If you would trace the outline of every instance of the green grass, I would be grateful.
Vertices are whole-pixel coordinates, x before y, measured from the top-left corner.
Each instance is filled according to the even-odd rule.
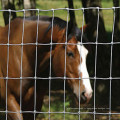
[[[56,91],[55,89],[56,92],[53,92],[52,90],[51,95],[51,103],[50,107],[51,105],[50,110],[52,112],[63,112],[64,110],[64,91],[62,90],[57,90],[55,87]],[[71,104],[75,104],[74,99],[70,99],[74,97],[71,95],[69,94],[71,93],[66,92],[66,98],[65,107],[65,111],[68,112],[76,113],[76,115],[70,114],[65,114],[65,120],[78,120],[79,116],[78,113],[77,115],[79,109],[75,110],[72,109],[72,111],[70,108],[76,107]],[[43,106],[42,107],[42,112],[48,112],[49,110],[49,99],[48,95],[46,95]],[[63,120],[64,116],[64,114],[62,113],[55,114],[57,113],[53,114],[50,115],[51,120]],[[49,116],[49,114],[39,114],[37,120],[48,120]],[[87,117],[88,119],[88,114],[87,116],[85,115],[81,115],[81,119],[79,120],[85,120],[83,119]]]
[[[113,10],[103,10],[103,16],[106,29],[106,31],[111,32],[112,30],[113,25],[112,27],[113,24]],[[106,0],[102,0],[102,7],[105,8],[109,8],[113,7],[113,2],[111,1],[106,1],[108,0],[104,1]]]

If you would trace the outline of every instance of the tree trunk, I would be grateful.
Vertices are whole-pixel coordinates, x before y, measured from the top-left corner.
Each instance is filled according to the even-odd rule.
[[[24,7],[24,5],[23,0],[18,0],[17,5],[19,8],[19,9],[23,9]]]
[[[5,10],[9,9],[14,10],[15,10],[15,8],[14,1],[11,2],[11,0],[1,0],[2,5],[2,9]],[[7,25],[9,22],[9,12],[5,12],[4,10],[3,15],[5,25]],[[17,16],[15,12],[12,12],[11,15],[11,19],[15,19]],[[12,2],[13,2],[13,3],[12,4]]]
[[[98,14],[98,10],[96,9],[97,10],[93,9],[89,9],[91,10],[85,10],[85,20],[86,24],[90,24],[89,25],[87,32],[88,37],[90,41],[94,41],[95,43],[96,39],[97,27]],[[105,42],[107,40],[106,33],[104,25],[104,21],[102,16],[102,12],[100,9],[99,16],[99,32],[98,41],[101,42]],[[101,7],[101,0],[82,0],[83,7]]]
[[[24,9],[35,9],[36,7],[36,1],[34,0],[24,0]],[[26,12],[26,16],[31,16],[35,15],[36,12],[31,10]]]
[[[120,43],[120,9],[115,9],[115,21],[114,34],[114,41],[117,41],[115,42],[119,41]],[[119,7],[120,5],[120,1],[118,0],[113,0],[113,3],[115,7]]]
[[[112,72],[112,76],[115,77],[120,77],[120,66],[119,68],[120,64],[120,45],[118,44],[114,45],[113,46],[113,58],[112,69],[113,67]],[[118,9],[115,9],[115,19],[114,34],[114,42],[120,42],[120,9],[116,8]],[[112,107],[114,107],[120,105],[120,97],[119,95],[120,87],[116,87],[120,85],[120,80],[118,79],[114,82],[112,82],[112,90],[113,88],[112,92],[112,96],[113,95],[115,96],[112,98],[117,98],[117,102],[116,99],[111,100],[113,101],[113,105]],[[114,7],[119,7],[120,5],[120,1],[118,0],[113,0],[113,3]],[[115,91],[117,92],[114,92]]]
[[[36,8],[36,0],[32,0],[30,1],[31,3],[31,8],[34,9]],[[32,15],[36,15],[36,11],[31,11],[31,15],[34,16]]]
[[[91,51],[88,53],[90,53],[88,57],[88,61],[90,62],[88,65],[88,69],[90,72],[90,76],[93,77],[96,75],[96,78],[97,77],[109,77],[109,71],[110,71],[109,67],[110,65],[108,61],[110,61],[110,57],[109,53],[110,49],[110,46],[97,45],[97,56],[96,55],[96,45],[91,45]],[[84,11],[86,25],[87,23],[88,25],[87,29],[86,27],[86,32],[88,40],[95,43],[96,42],[97,32],[98,13],[98,9],[89,9]],[[96,99],[97,103],[107,104],[108,104],[107,97],[105,94],[107,91],[109,94],[109,85],[106,81],[104,85],[105,85],[106,90],[102,89],[104,90],[100,91],[97,84],[99,83],[100,88],[101,87],[103,83],[103,81],[98,81],[100,80],[96,81],[96,94],[97,92]],[[100,9],[99,11],[99,21],[98,38],[97,40],[99,43],[104,42],[108,42],[107,39],[107,34],[105,29],[104,22],[102,15],[102,11]],[[101,7],[101,0],[82,0],[82,3],[83,7],[87,8],[88,7]],[[97,57],[97,58],[96,63],[96,74],[95,73],[95,57]],[[104,95],[104,101],[101,102],[102,95]]]
[[[69,12],[70,16],[70,20],[73,25],[77,25],[76,21],[75,12],[76,11],[70,10]],[[72,9],[74,9],[73,0],[68,0],[68,7]]]
[[[24,9],[31,9],[31,7],[30,0],[24,0]],[[30,11],[26,11],[26,16],[31,16]]]

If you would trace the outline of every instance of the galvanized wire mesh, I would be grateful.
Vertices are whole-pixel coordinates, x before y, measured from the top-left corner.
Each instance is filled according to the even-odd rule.
[[[96,115],[109,115],[109,120],[111,120],[111,115],[115,115],[120,114],[120,113],[112,113],[111,110],[111,90],[112,80],[116,79],[120,79],[119,77],[112,77],[112,59],[113,45],[116,44],[120,44],[120,42],[114,42],[113,39],[114,34],[115,16],[115,10],[120,8],[120,7],[104,8],[94,7],[90,7],[88,8],[72,9],[66,8],[52,9],[48,10],[32,9],[26,9],[20,10],[14,11],[16,10],[0,10],[0,12],[3,11],[9,12],[9,22],[8,39],[8,43],[6,44],[2,44],[1,42],[0,46],[8,46],[7,53],[7,76],[1,77],[0,75],[0,79],[2,79],[6,80],[6,110],[4,111],[1,110],[0,113],[5,113],[6,115],[6,120],[8,119],[8,113],[18,113],[13,111],[8,111],[7,100],[7,88],[8,80],[11,79],[20,79],[20,111],[18,111],[22,114],[23,113],[33,113],[34,115],[34,120],[36,119],[36,115],[37,113],[41,114],[42,113],[48,113],[49,115],[49,120],[51,119],[51,114],[53,113],[58,114],[56,113],[63,114],[64,114],[64,118],[63,119],[65,120],[65,115],[68,114],[75,114],[79,116],[79,120],[81,119],[81,114],[90,114],[94,115],[94,120],[96,120]],[[65,104],[66,100],[66,96],[65,92],[66,88],[66,80],[69,79],[73,79],[66,76],[66,46],[65,49],[65,64],[64,73],[64,77],[52,77],[51,67],[52,65],[52,57],[51,52],[52,54],[52,49],[53,45],[62,44],[69,45],[77,45],[77,44],[67,43],[67,30],[66,33],[66,42],[64,43],[53,43],[52,41],[53,29],[54,13],[55,11],[59,11],[57,10],[63,10],[67,11],[67,24],[66,29],[68,29],[69,10],[80,11],[82,11],[83,13],[82,29],[81,42],[78,44],[83,45],[86,44],[90,45],[94,45],[96,46],[95,59],[95,75],[94,77],[90,77],[91,80],[94,80],[94,101],[93,112],[81,112],[80,99],[79,100],[79,107],[78,112],[67,112],[66,109]],[[98,42],[98,38],[99,20],[99,11],[101,10],[113,10],[114,16],[113,26],[112,37],[112,41],[108,43],[102,43]],[[83,34],[84,18],[84,10],[88,10],[89,9],[96,9],[98,12],[97,28],[96,41],[94,42],[83,42],[82,40]],[[105,80],[109,80],[110,81],[109,100],[109,111],[108,113],[104,113],[96,112],[96,83],[97,79]],[[111,50],[110,65],[110,76],[107,78],[101,78],[96,76],[97,60],[98,51],[97,50],[98,45],[111,45]],[[38,31],[39,17],[39,13],[43,11],[52,11],[52,26],[51,35],[51,39],[50,43],[45,44],[41,43],[38,43],[38,36],[39,32]],[[51,81],[55,79],[64,79],[64,105],[63,112],[57,112],[59,111],[53,112],[51,110]],[[36,82],[37,78],[38,80],[40,79],[49,80],[49,111],[43,112],[37,111],[36,108]],[[23,55],[23,46],[27,46],[29,45],[36,45],[36,49],[35,68],[35,73],[34,77],[23,77],[22,74],[22,69]],[[37,59],[37,55],[38,53],[37,48],[39,45],[43,45],[44,46],[49,45],[50,47],[50,64],[49,77],[44,78],[42,77],[38,77],[37,74],[37,63],[38,63]],[[38,15],[37,24],[37,28],[36,26],[37,31],[36,38],[36,43],[24,43],[24,27],[25,15],[26,11],[36,11]],[[12,44],[9,42],[10,38],[10,32],[11,12],[23,12],[23,27],[22,40],[21,44]],[[9,47],[14,45],[15,46],[21,46],[21,69],[20,78],[12,78],[8,76],[9,70],[8,72],[9,64]],[[34,81],[34,89],[35,87],[34,96],[34,111],[23,111],[22,108],[22,80],[24,79],[33,79]],[[79,89],[79,97],[80,95],[80,87]],[[76,79],[81,79],[79,78],[73,78]],[[80,80],[79,82],[79,87],[80,85]],[[87,78],[82,78],[85,79]]]

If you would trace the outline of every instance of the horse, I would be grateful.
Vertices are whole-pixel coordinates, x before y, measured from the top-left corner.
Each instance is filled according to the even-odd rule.
[[[68,29],[66,28],[67,22],[59,18],[55,17],[52,23],[52,18],[48,17],[49,18],[42,18],[38,20],[40,21],[34,20],[24,20],[20,18],[17,18],[10,22],[10,30],[8,25],[4,27],[0,27],[0,45],[0,49],[1,53],[0,58],[0,90],[1,88],[0,94],[2,99],[7,106],[8,114],[8,120],[33,120],[34,118],[33,113],[22,113],[22,111],[34,111],[34,98],[36,97],[36,107],[36,111],[40,111],[42,106],[44,97],[48,88],[49,82],[48,78],[52,79],[53,77],[65,79],[65,81],[69,86],[78,99],[82,100],[86,103],[91,99],[92,95],[92,88],[90,82],[89,75],[87,70],[86,61],[88,50],[80,43],[81,37],[81,30],[75,26],[72,26],[70,21],[68,24]],[[24,35],[23,32],[23,21],[24,23]],[[7,104],[6,102],[6,91],[7,93]],[[35,97],[35,90],[37,95]],[[7,36],[9,31],[9,37]],[[8,37],[9,39],[9,45],[8,42]],[[35,80],[36,82],[36,88],[35,85]],[[52,40],[51,39],[52,34]],[[51,65],[50,63],[51,60]],[[21,100],[20,98],[21,95]]]

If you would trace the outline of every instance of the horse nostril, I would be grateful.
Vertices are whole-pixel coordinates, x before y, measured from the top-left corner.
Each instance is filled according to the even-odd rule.
[[[87,97],[85,96],[85,92],[84,90],[81,94],[81,97],[84,102],[88,101],[87,100]]]
[[[85,91],[83,91],[81,95],[85,95]]]
[[[87,102],[88,103],[92,96],[92,93],[89,94],[85,91],[84,90],[81,94],[81,99],[82,103],[86,103]]]

